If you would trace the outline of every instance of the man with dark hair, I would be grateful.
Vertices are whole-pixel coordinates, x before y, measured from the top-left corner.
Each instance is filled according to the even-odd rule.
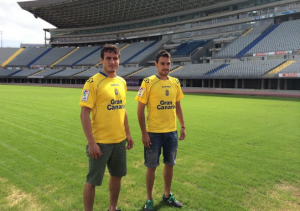
[[[171,191],[171,186],[173,175],[173,167],[176,162],[176,157],[178,145],[178,141],[176,121],[176,115],[179,120],[181,127],[179,140],[183,140],[186,135],[184,120],[180,101],[183,97],[183,95],[179,80],[168,75],[170,71],[171,63],[171,56],[167,51],[163,50],[156,55],[156,60],[155,65],[157,69],[157,74],[144,79],[135,99],[138,101],[138,106],[137,113],[142,135],[142,139],[144,146],[144,163],[147,168],[146,173],[146,182],[147,198],[145,206],[145,211],[154,211],[154,205],[152,193],[155,177],[155,172],[156,168],[159,164],[159,160],[161,152],[161,148],[163,148],[164,175],[164,191],[162,200],[168,204],[175,207],[182,207],[181,203],[175,199],[174,195]],[[147,127],[145,121],[145,117],[144,110],[147,105]]]
[[[126,147],[129,151],[133,146],[133,141],[130,134],[126,110],[125,108],[127,87],[124,79],[116,75],[117,70],[119,66],[120,54],[118,47],[114,45],[104,45],[101,51],[101,55],[100,60],[103,66],[103,70],[88,79],[84,86],[80,102],[81,110],[80,116],[83,129],[87,140],[86,153],[89,158],[89,169],[83,195],[84,207],[85,211],[93,210],[95,194],[95,186],[101,186],[103,177],[107,165],[110,175],[109,185],[110,195],[109,211],[119,211],[117,205],[121,184],[121,178],[127,174],[126,157]],[[91,111],[92,114],[90,119]]]

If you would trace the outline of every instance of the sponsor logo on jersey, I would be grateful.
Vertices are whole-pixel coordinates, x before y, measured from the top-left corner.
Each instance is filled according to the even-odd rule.
[[[113,110],[124,109],[125,107],[125,105],[124,105],[122,100],[115,100],[113,99],[111,100],[109,105],[107,105],[107,110]]]
[[[83,93],[82,97],[82,101],[87,101],[88,99],[90,90],[84,90]]]
[[[161,100],[159,105],[157,105],[157,109],[159,110],[174,109],[177,107],[174,105],[173,105],[172,101],[167,101]]]
[[[92,83],[93,82],[93,78],[92,77],[88,79],[87,82]]]
[[[140,87],[139,92],[138,90],[137,96],[142,97],[145,91],[145,88]]]

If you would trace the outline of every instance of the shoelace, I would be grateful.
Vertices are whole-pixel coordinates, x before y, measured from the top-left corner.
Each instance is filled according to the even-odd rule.
[[[175,200],[174,194],[170,194],[168,201],[172,201],[177,202],[176,198]]]

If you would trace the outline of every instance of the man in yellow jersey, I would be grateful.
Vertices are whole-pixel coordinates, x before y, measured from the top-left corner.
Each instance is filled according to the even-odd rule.
[[[86,153],[89,158],[89,169],[86,183],[84,187],[83,195],[84,207],[85,211],[93,210],[95,194],[95,186],[101,186],[106,164],[110,174],[109,186],[110,196],[109,211],[120,211],[117,207],[118,200],[121,184],[121,178],[127,174],[126,157],[126,147],[129,151],[133,146],[133,141],[131,137],[128,123],[127,114],[125,108],[127,87],[124,79],[116,75],[117,69],[119,66],[120,56],[120,52],[117,46],[113,45],[104,45],[101,51],[101,55],[100,60],[104,69],[87,80],[84,86],[80,102],[81,110],[81,122],[87,141]],[[90,112],[92,113],[90,120]]]
[[[183,96],[179,80],[175,78],[168,76],[171,65],[171,56],[166,50],[161,50],[156,56],[156,60],[155,65],[157,69],[157,74],[144,79],[135,99],[138,101],[138,108],[137,110],[138,118],[142,134],[142,139],[144,146],[144,156],[146,169],[146,182],[147,198],[145,206],[145,211],[154,211],[154,205],[152,193],[155,177],[155,172],[156,168],[159,164],[159,160],[161,152],[161,148],[163,148],[164,175],[164,191],[162,199],[163,201],[172,206],[181,208],[182,204],[176,200],[173,193],[171,193],[171,186],[173,175],[173,167],[176,162],[176,157],[178,145],[178,141],[176,121],[176,115],[181,125],[180,135],[179,139],[183,140],[186,135],[183,114],[180,102]],[[146,127],[144,111],[147,105],[147,127]]]

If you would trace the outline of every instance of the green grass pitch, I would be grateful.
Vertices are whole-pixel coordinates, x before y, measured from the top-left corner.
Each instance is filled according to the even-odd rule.
[[[181,210],[194,211],[203,211],[282,210],[300,210],[300,99],[187,94],[181,102],[183,108],[187,131],[186,140],[180,141],[174,175],[172,191],[184,206]],[[56,211],[83,210],[82,193],[88,166],[85,151],[86,140],[82,130],[79,116],[80,112],[79,101],[82,89],[0,85],[0,211],[13,210]],[[143,164],[143,147],[136,113],[137,103],[134,99],[136,91],[129,91],[127,95],[127,109],[131,133],[135,143],[134,148],[128,152],[128,175],[123,178],[118,207],[124,211],[141,211],[146,199],[145,182],[145,168]],[[163,189],[162,164],[157,168],[154,193],[155,210],[166,211],[175,210],[161,203]],[[96,189],[94,210],[107,210],[109,197],[108,190],[108,175],[107,171],[102,186]]]

